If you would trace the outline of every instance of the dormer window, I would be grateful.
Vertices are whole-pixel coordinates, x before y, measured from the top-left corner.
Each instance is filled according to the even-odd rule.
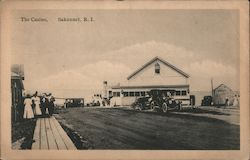
[[[155,65],[155,72],[156,74],[160,74],[160,66],[157,62]]]

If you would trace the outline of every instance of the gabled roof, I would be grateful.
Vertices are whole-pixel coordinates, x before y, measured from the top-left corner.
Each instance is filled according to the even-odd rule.
[[[137,74],[145,68],[154,62],[158,60],[159,61],[166,65],[167,66],[171,68],[185,77],[188,78],[189,76],[188,74],[177,68],[168,62],[158,57],[156,57],[154,58],[145,64],[130,75],[127,77],[127,80],[131,79],[131,78]]]
[[[224,84],[220,84],[219,86],[214,89],[214,90],[218,90],[217,89],[224,86],[226,88],[227,88],[232,91],[233,90]]]

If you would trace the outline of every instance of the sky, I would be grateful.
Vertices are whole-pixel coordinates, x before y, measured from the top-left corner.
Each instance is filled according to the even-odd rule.
[[[157,56],[167,61],[190,75],[190,85],[191,91],[209,91],[211,88],[211,78],[213,78],[214,86],[224,83],[234,90],[239,90],[239,16],[237,11],[233,10],[34,10],[28,11],[20,10],[14,12],[12,19],[13,27],[11,46],[12,50],[11,64],[24,64],[25,78],[24,83],[26,90],[35,91],[49,91],[59,97],[80,97],[88,95],[101,90],[103,81],[107,80],[110,85],[124,81],[135,70],[153,58]],[[58,22],[57,17],[91,17],[95,20],[92,22]],[[48,22],[21,22],[20,17],[44,17],[48,19]]]

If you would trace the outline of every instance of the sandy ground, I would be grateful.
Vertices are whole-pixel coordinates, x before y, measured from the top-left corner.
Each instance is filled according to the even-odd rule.
[[[130,108],[106,108],[102,107],[86,108],[75,108],[61,109],[56,117],[62,125],[66,126],[72,132],[77,133],[89,146],[87,149],[159,149],[180,150],[239,150],[239,127],[238,123],[239,115],[237,111],[233,112],[225,112],[217,110],[212,110],[208,108],[203,108],[192,110],[185,110],[181,112],[172,112],[168,114],[160,113],[149,111],[142,112],[129,109]],[[78,147],[78,149],[85,149],[86,147]]]
[[[185,110],[182,112],[174,112],[177,114],[187,114],[195,116],[199,116],[213,118],[225,121],[226,122],[237,125],[241,124],[240,123],[240,116],[239,109],[235,108],[228,109],[227,107],[226,109],[222,108],[213,107],[201,106],[203,107],[199,107],[198,110]]]

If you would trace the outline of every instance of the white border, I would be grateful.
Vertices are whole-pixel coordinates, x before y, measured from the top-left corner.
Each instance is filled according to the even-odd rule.
[[[0,59],[1,73],[1,87],[0,85],[1,93],[1,145],[1,158],[6,159],[77,159],[248,159],[249,157],[249,38],[249,6],[248,2],[230,1],[231,2],[211,1],[207,2],[195,1],[180,1],[176,2],[170,1],[108,1],[46,1],[9,1],[3,3],[1,18],[2,22],[1,29],[1,55]],[[241,105],[240,114],[240,151],[201,151],[195,150],[186,151],[182,150],[180,151],[166,150],[168,151],[158,150],[154,151],[148,150],[93,150],[61,151],[37,151],[31,150],[27,151],[21,150],[11,150],[10,109],[11,104],[10,99],[10,55],[11,45],[10,41],[11,27],[10,20],[11,10],[22,9],[28,10],[33,9],[105,9],[236,9],[240,11],[240,75],[240,101]]]

